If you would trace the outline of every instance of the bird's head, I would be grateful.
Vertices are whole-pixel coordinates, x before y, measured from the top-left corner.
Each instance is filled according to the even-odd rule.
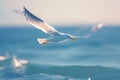
[[[69,35],[68,33],[68,36],[71,40],[76,41],[77,37],[75,36]]]

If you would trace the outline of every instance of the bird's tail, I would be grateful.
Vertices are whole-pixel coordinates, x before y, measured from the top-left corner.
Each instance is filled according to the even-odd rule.
[[[47,39],[43,39],[39,38],[36,40],[41,44],[48,44],[48,40]]]

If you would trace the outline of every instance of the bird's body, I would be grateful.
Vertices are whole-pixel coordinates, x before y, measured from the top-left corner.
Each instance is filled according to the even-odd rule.
[[[41,30],[46,33],[50,34],[51,36],[49,38],[43,39],[39,38],[37,39],[40,44],[43,44],[57,42],[62,42],[68,39],[70,39],[75,40],[76,38],[75,37],[70,35],[71,34],[62,33],[58,31],[54,28],[46,23],[46,22],[39,18],[34,15],[24,7],[23,10],[24,8],[23,14],[24,12],[24,16],[25,16],[28,23]]]
[[[60,42],[58,43],[63,42],[69,39],[70,39],[70,35],[69,34],[61,33],[54,33],[53,35],[48,38],[44,39],[38,39],[38,42],[42,44],[46,43],[44,44],[49,43],[56,43]],[[41,43],[42,42],[44,43]]]
[[[43,20],[39,18],[34,15],[24,7],[23,9],[24,9],[23,13],[28,23],[39,29],[45,33],[50,34],[50,37],[48,38],[44,38],[46,39],[39,38],[37,39],[40,44],[44,44],[56,42],[61,42],[65,41],[69,39],[72,39],[74,41],[78,38],[88,38],[91,33],[85,36],[80,37],[78,36],[73,36],[69,34],[63,33],[60,32],[56,30],[56,29],[49,25]],[[103,25],[104,24],[101,25],[100,23],[99,25],[93,28],[92,28],[91,32],[95,32],[96,30],[101,28]]]
[[[54,35],[49,38],[48,37],[48,41],[53,42],[61,42],[66,40],[70,38],[69,37],[68,34],[62,33],[54,33]]]

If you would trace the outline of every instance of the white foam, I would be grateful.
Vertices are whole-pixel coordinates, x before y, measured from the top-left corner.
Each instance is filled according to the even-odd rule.
[[[91,80],[91,78],[88,78],[88,80]]]
[[[6,57],[4,56],[0,56],[0,61],[2,61],[6,59]]]
[[[1,61],[5,60],[9,58],[9,56],[8,51],[5,56],[0,56],[0,61]]]
[[[16,58],[16,56],[14,56],[12,60],[12,63],[13,67],[17,68],[22,67],[29,62],[26,60],[21,60]]]

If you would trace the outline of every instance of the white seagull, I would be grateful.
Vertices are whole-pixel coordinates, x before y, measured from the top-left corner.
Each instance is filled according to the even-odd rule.
[[[74,41],[78,38],[84,38],[87,36],[81,36],[83,37],[77,36],[73,36],[69,34],[65,33],[62,33],[58,31],[54,28],[46,23],[46,22],[34,15],[28,10],[24,7],[22,8],[24,9],[23,13],[28,23],[39,29],[44,32],[51,35],[50,37],[45,39],[41,38],[38,38],[37,41],[41,44],[53,43],[58,42],[62,42],[67,40],[70,39]],[[96,27],[95,29],[97,29]]]

